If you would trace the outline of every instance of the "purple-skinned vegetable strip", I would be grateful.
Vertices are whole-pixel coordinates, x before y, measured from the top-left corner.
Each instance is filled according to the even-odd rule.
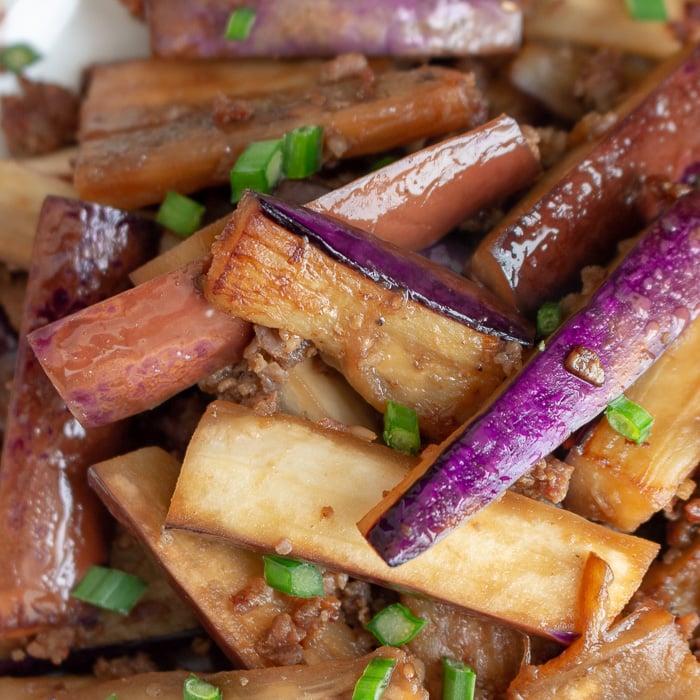
[[[273,0],[202,0],[194,4],[189,0],[149,0],[147,16],[153,55],[170,57],[297,56],[334,56],[341,53],[356,52],[368,55],[399,56],[451,56],[515,51],[519,47],[522,33],[522,12],[517,3],[492,0],[310,0],[283,2]],[[255,10],[255,20],[245,39],[231,40],[225,37],[225,29],[231,13],[242,5]]]
[[[653,363],[700,312],[700,191],[680,199],[649,228],[643,237],[607,279],[585,308],[569,320],[482,413],[425,460],[358,524],[371,544],[389,565],[394,566],[410,560],[443,538],[456,526],[493,501],[536,462],[561,444],[569,434],[593,419]]]
[[[484,333],[529,345],[532,341],[532,333],[527,324],[518,325],[514,316],[499,310],[500,303],[494,298],[492,305],[485,303],[482,289],[476,294],[476,286],[462,276],[445,269],[427,267],[423,258],[418,254],[403,250],[351,225],[303,207],[291,204],[259,194],[260,208],[271,220],[298,235],[307,238],[335,259],[367,276],[388,289],[400,289],[411,299]]]

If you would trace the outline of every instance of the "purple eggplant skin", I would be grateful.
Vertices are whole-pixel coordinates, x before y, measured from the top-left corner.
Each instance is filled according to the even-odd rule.
[[[658,218],[590,300],[589,304],[560,328],[503,391],[475,418],[431,455],[359,524],[369,542],[390,566],[399,565],[419,555],[496,498],[535,463],[562,443],[569,434],[593,419],[654,362],[693,319],[700,315],[700,191],[691,192]],[[586,348],[597,355],[596,369],[604,372],[602,383],[589,381],[566,369],[578,348]]]
[[[532,344],[533,334],[531,326],[506,310],[500,302],[466,278],[430,261],[424,256],[401,248],[349,224],[304,207],[287,203],[269,196],[252,194],[259,199],[262,212],[274,222],[299,236],[307,239],[335,259],[365,275],[388,289],[400,289],[409,298],[437,312],[450,317],[481,332],[528,345]]]
[[[25,635],[74,620],[86,610],[68,596],[75,584],[92,564],[105,562],[108,527],[101,502],[87,484],[87,467],[124,449],[126,434],[123,422],[87,431],[78,423],[48,379],[26,340],[27,333],[128,287],[128,273],[149,259],[157,250],[161,227],[153,222],[116,209],[58,197],[47,197],[41,210],[36,233],[19,336],[19,344],[0,464],[0,540],[4,562],[0,570],[0,638]]]
[[[522,12],[517,3],[506,3],[499,0],[337,0],[296,0],[289,2],[274,0],[204,0],[194,3],[189,0],[147,0],[146,6],[152,52],[157,56],[165,57],[308,56],[330,56],[350,52],[384,56],[445,56],[487,54],[516,51],[522,39]],[[255,21],[247,37],[241,40],[226,40],[225,33],[230,14],[242,5],[255,8]]]

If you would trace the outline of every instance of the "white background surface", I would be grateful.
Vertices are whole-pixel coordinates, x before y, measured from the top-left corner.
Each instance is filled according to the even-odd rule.
[[[43,58],[24,72],[31,79],[52,82],[73,88],[79,87],[83,67],[95,62],[148,55],[148,37],[145,25],[132,18],[126,8],[117,0],[0,0],[5,15],[0,27],[0,46],[23,42],[30,43]],[[17,91],[15,76],[3,73],[0,77],[0,95]],[[4,146],[0,141],[0,154],[4,152]]]

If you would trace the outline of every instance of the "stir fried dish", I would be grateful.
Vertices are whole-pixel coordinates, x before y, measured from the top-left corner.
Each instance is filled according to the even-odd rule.
[[[37,77],[45,55],[27,40],[0,46],[0,68],[14,87],[0,102],[6,154],[0,161],[0,553],[0,698],[32,700],[299,698],[494,700],[688,700],[700,697],[700,190],[700,2],[679,0],[111,0],[111,9],[148,37],[147,56],[87,61],[78,88]]]

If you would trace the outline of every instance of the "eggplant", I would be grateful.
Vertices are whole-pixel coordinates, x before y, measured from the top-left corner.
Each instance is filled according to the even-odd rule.
[[[322,700],[351,697],[355,685],[370,661],[375,658],[394,659],[395,664],[390,681],[382,696],[383,700],[428,700],[428,694],[423,684],[424,673],[420,662],[404,650],[382,646],[374,652],[349,660],[329,662],[305,666],[283,666],[272,669],[222,671],[215,673],[197,673],[196,675],[219,689],[226,700],[268,700],[272,698],[304,698],[308,700]],[[192,671],[184,670],[142,673],[115,679],[102,679],[95,677],[48,677],[25,679],[0,678],[0,696],[19,700],[102,700],[113,697],[123,700],[151,700],[155,697],[165,700],[182,700],[184,683]]]
[[[607,0],[539,0],[528,9],[525,25],[525,37],[527,41],[565,42],[598,48],[606,47],[636,56],[645,56],[657,59],[668,58],[681,50],[682,45],[674,29],[673,23],[682,19],[681,3],[669,2],[664,6],[670,21],[666,22],[641,21],[635,18],[624,3],[612,3]]]
[[[531,317],[544,302],[558,299],[579,285],[579,272],[585,265],[606,264],[613,256],[618,242],[637,233],[649,220],[642,194],[648,180],[659,178],[674,181],[693,163],[700,160],[700,111],[695,108],[700,100],[700,45],[694,45],[666,62],[615,111],[615,123],[597,139],[583,144],[546,173],[543,177],[481,242],[468,264],[468,273],[523,313]]]
[[[213,247],[212,263],[203,284],[204,294],[217,309],[254,323],[290,332],[314,343],[365,400],[382,413],[389,399],[411,407],[418,412],[421,428],[427,439],[441,440],[473,413],[521,362],[522,344],[532,335],[528,325],[492,300],[491,296],[463,277],[410,251],[403,251],[360,230],[307,209],[289,205],[250,192],[241,200],[233,217]],[[421,299],[410,299],[412,278],[421,281]],[[324,235],[330,244],[347,246],[330,254],[322,249]],[[337,257],[356,259],[355,270]]]
[[[93,465],[89,472],[89,482],[115,517],[135,534],[164,570],[178,592],[188,602],[219,647],[234,665],[255,668],[273,665],[273,660],[264,653],[264,638],[278,617],[295,613],[295,600],[267,587],[260,589],[263,572],[262,556],[224,541],[205,540],[196,534],[164,530],[166,515],[180,469],[180,463],[159,447],[148,447]],[[367,639],[357,634],[341,618],[328,620],[302,641],[303,652],[311,659],[325,660],[354,658],[370,650]],[[247,594],[252,604],[231,605],[232,597],[245,601]]]
[[[553,698],[637,698],[641,700],[655,700],[662,697],[668,700],[685,700],[700,695],[700,664],[691,651],[682,626],[672,613],[650,600],[642,601],[628,614],[609,625],[599,613],[601,606],[605,607],[611,573],[605,562],[592,553],[586,564],[586,587],[581,595],[584,599],[585,633],[558,656],[541,665],[534,665],[531,660],[522,665],[520,672],[508,688],[508,698],[514,700],[549,700]]]
[[[41,330],[41,348],[35,347],[41,362],[71,409],[88,426],[107,420],[114,420],[151,408],[186,386],[194,385],[208,373],[240,358],[243,342],[237,343],[236,338],[251,337],[244,322],[234,321],[211,305],[205,307],[197,281],[200,267],[183,267],[197,259],[205,270],[212,241],[222,231],[227,219],[218,220],[133,272],[130,277],[137,285],[162,275],[160,282],[128,292],[126,298],[114,300],[121,312],[115,315],[108,302]],[[406,247],[420,246],[447,233],[458,219],[467,217],[485,195],[461,196],[462,186],[476,180],[490,182],[509,165],[518,165],[521,175],[502,177],[512,188],[522,183],[521,177],[532,177],[539,166],[524,136],[510,118],[501,117],[479,128],[424,149],[361,178],[356,188],[350,185],[311,201],[309,207],[332,214],[345,221],[378,228],[377,234]],[[178,333],[183,328],[197,329],[208,338],[208,354],[192,358],[170,356],[170,372],[149,375],[150,391],[140,391],[124,370],[124,363],[146,367],[164,349],[155,328],[165,333]],[[127,344],[119,353],[105,344],[104,317],[99,316],[104,309],[113,333],[141,332],[140,344],[135,355]],[[143,332],[144,319],[160,313],[160,299],[179,299],[180,326],[151,324],[148,332]],[[91,366],[92,373],[63,371],[80,353]],[[406,178],[415,169],[429,186],[416,191]],[[422,225],[404,226],[406,216]],[[93,381],[99,375],[102,389],[96,392]],[[29,337],[32,344],[39,342],[39,334]],[[496,189],[505,195],[505,184],[499,184]],[[168,343],[182,341],[169,336]],[[61,331],[63,325],[73,330]]]
[[[312,561],[330,569],[405,592],[411,591],[495,618],[531,633],[567,643],[579,633],[579,597],[583,565],[591,549],[610,562],[616,576],[610,588],[611,607],[605,617],[610,620],[622,609],[638,586],[658,547],[654,542],[612,531],[559,508],[510,492],[422,558],[397,569],[387,566],[364,540],[355,523],[373,502],[415,464],[418,459],[344,432],[281,414],[263,418],[241,405],[219,400],[209,405],[193,436],[169,506],[166,524],[172,534],[198,533],[222,538],[257,551],[272,552],[282,547],[292,557]]]
[[[104,425],[154,407],[206,375],[241,358],[243,349],[252,337],[252,328],[241,320],[214,312],[199,292],[197,281],[205,268],[205,260],[196,260],[183,268],[151,280],[30,333],[28,341],[48,376],[60,392],[67,406],[84,427]],[[187,323],[183,323],[183,308],[187,308]],[[114,386],[122,386],[120,391],[114,391]]]
[[[87,431],[73,417],[40,366],[26,340],[27,333],[128,287],[128,272],[148,259],[156,251],[161,228],[155,223],[112,208],[49,196],[42,207],[36,234],[21,328],[17,359],[0,466],[0,536],[6,565],[0,569],[0,637],[16,636],[59,625],[86,613],[81,604],[69,598],[73,586],[92,564],[104,562],[106,555],[107,528],[101,503],[87,486],[86,470],[92,462],[111,456],[125,444],[125,424],[117,424]]]
[[[57,178],[39,173],[21,162],[7,159],[0,159],[0,212],[3,224],[0,234],[0,259],[12,266],[26,271],[30,265],[34,237],[41,208],[46,196],[51,195],[74,198],[77,194],[72,185]]]
[[[654,365],[635,382],[626,393],[627,398],[645,408],[654,418],[652,433],[644,444],[637,444],[616,433],[605,420],[599,421],[582,435],[566,455],[566,462],[575,467],[565,503],[568,509],[595,520],[602,521],[626,532],[632,532],[658,512],[669,505],[700,462],[700,393],[697,389],[700,385],[700,320],[695,320]]]
[[[87,140],[121,132],[134,131],[164,124],[211,107],[215,99],[222,95],[234,99],[266,92],[270,93],[294,89],[312,89],[317,83],[323,62],[319,60],[281,62],[270,58],[233,61],[227,60],[163,60],[144,58],[97,65],[90,69],[86,95],[81,107],[79,140]]]
[[[564,441],[574,431],[591,421],[614,399],[624,392],[666,349],[700,313],[700,190],[681,198],[651,226],[581,311],[567,321],[509,384],[475,419],[465,425],[423,462],[361,521],[361,528],[383,559],[394,566],[410,560],[447,535],[452,529],[499,497],[515,480]]]
[[[279,138],[296,127],[312,124],[324,127],[324,162],[380,153],[397,146],[475,126],[487,120],[486,99],[476,86],[473,74],[436,66],[423,66],[409,70],[380,71],[369,83],[361,77],[351,76],[333,83],[250,95],[245,98],[245,111],[255,115],[254,119],[235,119],[222,124],[211,105],[207,104],[169,121],[138,129],[111,133],[81,140],[75,165],[74,185],[82,198],[130,209],[161,202],[169,189],[185,194],[229,182],[230,169],[250,142]]]
[[[391,241],[411,250],[421,250],[433,244],[445,234],[485,207],[499,203],[504,198],[531,183],[542,171],[536,145],[511,117],[502,115],[476,128],[423,149],[339,188],[310,203],[308,207],[370,231],[380,238]]]
[[[354,52],[371,55],[412,56],[447,56],[515,51],[521,43],[522,13],[517,3],[504,3],[497,0],[356,0],[350,4],[342,0],[297,0],[293,3],[281,4],[272,0],[258,0],[248,4],[237,0],[207,0],[194,6],[184,0],[149,0],[147,17],[153,54],[157,56],[182,56],[206,58],[228,56],[334,56],[341,53]],[[236,41],[226,39],[224,31],[231,13],[240,6],[252,6],[255,11],[255,21],[247,37]]]
[[[362,274],[388,290],[399,291],[407,298],[443,315],[456,320],[476,330],[509,341],[530,345],[533,341],[531,330],[493,302],[468,280],[440,266],[432,264],[425,258],[405,251],[357,227],[342,223],[299,206],[289,204],[265,195],[258,195],[259,205],[262,213],[277,224],[301,238],[309,241],[331,258]],[[223,245],[218,248],[225,251]]]

